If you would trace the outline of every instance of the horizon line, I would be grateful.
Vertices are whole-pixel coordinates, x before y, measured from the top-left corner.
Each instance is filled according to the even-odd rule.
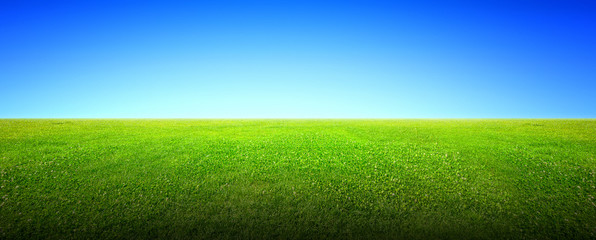
[[[61,117],[51,118],[41,117],[19,118],[6,118],[0,117],[0,120],[80,120],[596,120],[596,117],[547,117],[549,118],[541,117],[406,117],[389,118],[380,117],[366,118],[352,117],[342,118],[326,117],[322,118],[310,117],[270,118],[266,117],[262,118],[258,117],[234,117],[230,118],[210,117],[194,118],[196,117],[102,117],[98,118],[86,117]]]

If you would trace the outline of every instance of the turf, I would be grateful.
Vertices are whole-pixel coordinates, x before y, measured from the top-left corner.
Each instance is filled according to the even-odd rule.
[[[0,119],[0,239],[86,239],[93,238],[149,239],[154,238],[183,239],[314,239],[596,239],[596,120],[82,120],[54,119],[48,120]]]

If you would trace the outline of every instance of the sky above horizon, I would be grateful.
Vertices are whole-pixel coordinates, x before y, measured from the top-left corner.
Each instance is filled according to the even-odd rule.
[[[403,1],[161,1],[25,1],[0,1],[0,118],[596,118],[596,4],[589,1]]]

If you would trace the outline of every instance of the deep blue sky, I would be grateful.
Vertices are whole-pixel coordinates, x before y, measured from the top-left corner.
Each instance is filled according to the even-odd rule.
[[[510,1],[290,1],[124,1],[0,1],[0,118],[57,117],[109,118],[113,117],[268,118],[519,118],[596,118],[596,3],[587,0],[535,1],[514,0]]]

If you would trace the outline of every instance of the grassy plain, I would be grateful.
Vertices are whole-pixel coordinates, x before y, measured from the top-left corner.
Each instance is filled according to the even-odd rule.
[[[64,238],[185,239],[275,238],[292,239],[332,238],[379,239],[411,238],[422,239],[596,239],[596,120],[83,120],[57,119],[47,120],[0,120],[0,239]]]

